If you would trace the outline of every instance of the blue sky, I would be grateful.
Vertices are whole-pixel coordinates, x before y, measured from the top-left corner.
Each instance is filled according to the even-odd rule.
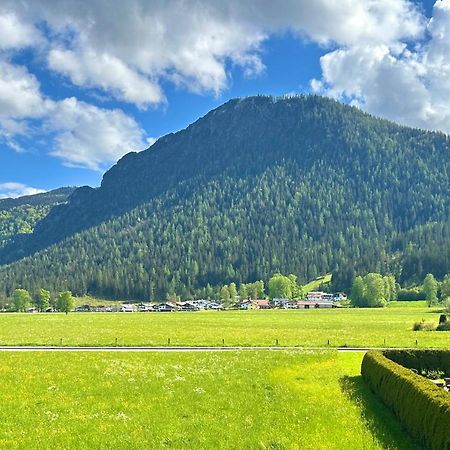
[[[101,0],[89,2],[62,0],[57,4],[44,0],[17,2],[5,0],[0,4],[0,196],[26,194],[68,185],[99,185],[103,172],[125,153],[146,148],[155,138],[182,128],[230,98],[258,94],[282,95],[314,92],[354,104],[370,112],[407,125],[450,132],[450,42],[450,0],[415,2],[404,0],[319,0],[315,2],[287,0],[275,3],[268,0],[229,1],[226,5],[211,1],[157,1],[131,0],[111,11],[111,3]]]

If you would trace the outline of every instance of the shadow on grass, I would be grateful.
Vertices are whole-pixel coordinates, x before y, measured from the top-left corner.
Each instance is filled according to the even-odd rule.
[[[340,379],[340,385],[343,393],[360,407],[362,414],[362,419],[372,434],[376,442],[385,449],[406,450],[418,450],[422,448],[414,441],[409,436],[393,413],[373,394],[365,383],[361,376],[345,376]]]

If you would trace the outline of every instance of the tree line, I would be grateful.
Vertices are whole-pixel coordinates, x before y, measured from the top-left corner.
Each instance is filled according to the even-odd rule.
[[[243,283],[238,286],[233,282],[227,285],[218,286],[214,288],[207,286],[200,293],[198,298],[222,300],[226,305],[233,305],[237,300],[252,299],[272,299],[277,298],[300,299],[307,293],[303,291],[302,286],[297,282],[297,278],[294,274],[284,275],[276,272],[268,281],[267,287],[262,279],[251,283]],[[34,294],[30,294],[29,291],[23,288],[17,288],[12,293],[11,297],[0,299],[3,309],[13,310],[20,312],[24,312],[30,307],[35,307],[37,311],[45,311],[50,308],[66,312],[70,311],[74,304],[74,298],[71,291],[66,290],[52,296],[50,291],[45,289],[41,288]],[[175,293],[168,293],[165,298],[166,301],[176,301],[185,300]]]
[[[350,295],[351,305],[357,307],[385,307],[390,301],[397,300],[426,300],[429,307],[450,299],[450,274],[445,275],[440,283],[433,274],[429,273],[425,276],[421,285],[409,288],[400,288],[394,275],[382,275],[378,273],[369,273],[364,276],[358,275],[353,280]]]
[[[28,308],[33,307],[40,312],[44,312],[49,309],[56,310],[67,313],[73,309],[74,305],[74,297],[70,291],[64,291],[60,292],[55,296],[51,295],[50,291],[41,288],[33,297],[26,289],[18,288],[14,290],[9,304],[4,298],[2,304],[3,309],[18,312],[24,312],[28,310]]]

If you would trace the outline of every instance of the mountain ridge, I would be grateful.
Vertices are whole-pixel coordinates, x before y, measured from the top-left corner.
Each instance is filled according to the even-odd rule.
[[[277,99],[260,96],[232,100],[210,112],[183,130],[164,136],[144,152],[127,154],[105,174],[99,189],[84,187],[75,191],[66,205],[57,206],[36,227],[34,233],[18,246],[14,243],[0,253],[0,262],[12,262],[24,256],[30,258],[0,271],[0,279],[7,273],[11,282],[22,282],[21,270],[26,266],[36,280],[57,279],[33,267],[34,254],[38,249],[50,261],[61,261],[65,251],[77,259],[74,246],[82,256],[75,271],[91,270],[79,290],[118,296],[146,298],[177,290],[191,296],[205,285],[262,278],[277,270],[296,273],[300,279],[308,279],[333,270],[344,285],[356,270],[399,271],[391,243],[405,248],[406,233],[432,222],[446,223],[449,215],[448,203],[450,166],[446,159],[450,151],[449,138],[443,134],[404,127],[366,114],[356,108],[317,96],[306,96]],[[134,289],[127,280],[133,272],[129,264],[138,268],[139,287]],[[94,254],[103,256],[98,274],[87,259]],[[116,263],[107,254],[108,247],[118,254]],[[90,242],[90,247],[80,241],[80,234]],[[275,245],[277,232],[283,245]],[[119,265],[123,266],[124,274],[117,275]]]
[[[38,222],[43,219],[54,206],[65,202],[75,189],[74,187],[64,187],[42,193],[14,198],[10,198],[0,199],[0,248],[12,241],[18,242],[27,234],[31,233]]]

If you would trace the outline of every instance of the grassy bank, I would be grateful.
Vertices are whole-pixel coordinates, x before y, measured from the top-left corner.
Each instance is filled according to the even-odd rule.
[[[103,354],[81,353],[77,354],[19,353],[0,354],[0,448],[87,448],[103,449],[167,448],[330,449],[347,449],[351,448],[378,449],[385,448],[410,449],[415,447],[403,433],[394,417],[369,393],[358,375],[362,354],[338,354],[331,351],[301,352],[245,352],[186,354]]]
[[[439,311],[422,306],[404,306],[396,308],[373,309],[241,311],[178,313],[72,313],[68,315],[56,313],[44,314],[0,314],[0,345],[60,345],[61,341],[63,345],[111,345],[116,343],[120,345],[167,345],[169,338],[171,345],[242,345],[268,346],[277,344],[285,346],[329,346],[336,347],[345,345],[362,347],[367,346],[415,347],[417,342],[417,347],[448,347],[449,332],[412,332],[412,324],[423,319],[438,322]]]

